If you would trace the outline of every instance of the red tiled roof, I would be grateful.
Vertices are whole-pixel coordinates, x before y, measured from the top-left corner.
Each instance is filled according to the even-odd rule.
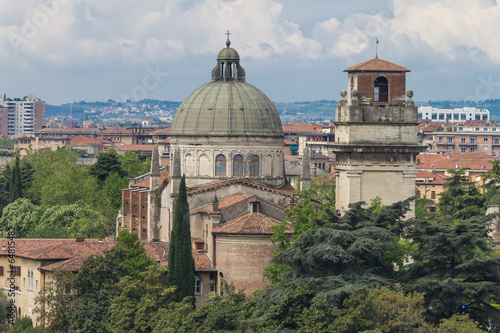
[[[320,132],[322,128],[321,126],[309,125],[283,125],[282,128],[283,128],[283,132],[305,132],[309,133],[313,132],[315,133]]]
[[[447,152],[443,154],[443,155],[450,158],[459,158],[463,159],[467,158],[474,159],[481,159],[492,160],[496,159],[492,156],[481,152],[470,152],[462,154],[451,152]]]
[[[171,137],[167,138],[163,140],[158,141],[158,143],[169,143],[171,138],[169,138]]]
[[[121,127],[119,126],[113,126],[115,127],[108,128],[104,130],[101,130],[100,134],[132,134],[132,131]]]
[[[145,151],[152,152],[154,148],[155,145],[120,145],[122,146],[117,146],[114,148],[118,151]]]
[[[446,170],[452,169],[459,170],[457,169],[467,168],[473,170],[488,170],[492,168],[492,164],[488,162],[490,160],[482,159],[477,160],[469,159],[452,159],[444,158],[446,159],[426,163],[417,165],[417,170],[431,170],[435,169]]]
[[[217,271],[217,269],[216,268],[212,266],[211,261],[206,252],[204,251],[199,251],[193,248],[192,249],[192,254],[195,264],[195,271],[200,272],[204,272]],[[161,242],[154,242],[164,244],[165,253],[168,254],[168,251],[169,245],[165,243]],[[165,264],[159,264],[162,266],[168,266],[166,261]]]
[[[270,186],[245,179],[229,179],[231,180],[226,180],[195,188],[188,192],[188,196],[193,194],[199,191],[205,191],[209,189],[227,186],[238,183],[244,184],[253,187],[255,187],[272,191],[280,192],[286,194],[291,194],[295,193],[295,189],[286,181],[283,186],[277,187]]]
[[[231,195],[222,199],[219,200],[219,210],[223,209],[230,206],[243,201],[249,198],[254,196],[255,195],[238,193],[238,194]],[[194,214],[198,213],[205,212],[207,213],[212,212],[212,205],[211,203],[209,204],[204,206],[200,208],[195,209],[190,212],[190,214]]]
[[[74,146],[79,145],[93,145],[98,144],[98,142],[92,139],[82,135],[78,135],[70,139],[70,145]]]
[[[445,159],[445,157],[439,154],[425,154],[421,153],[417,155],[416,160],[419,161],[420,164],[424,164],[436,161]]]
[[[285,139],[284,142],[285,145],[298,145],[298,144],[292,141],[288,140]]]
[[[445,177],[441,175],[429,172],[425,170],[417,172],[416,177],[416,183],[417,185],[422,184],[437,185],[441,185],[445,183],[446,181]],[[419,179],[424,179],[423,181]]]
[[[276,225],[280,223],[280,221],[268,216],[261,213],[248,213],[234,219],[215,229],[213,232],[216,233],[243,234],[272,234],[275,232],[273,230],[269,230],[269,227]]]
[[[131,186],[131,188],[150,188],[150,179],[148,178]],[[166,171],[160,175],[160,184],[162,184],[164,180],[169,178],[169,171]]]
[[[166,128],[150,132],[149,134],[152,135],[166,135],[170,134],[171,128],[172,127],[167,127],[169,128]]]
[[[356,65],[350,67],[344,70],[344,72],[370,71],[398,72],[410,72],[410,70],[406,68],[388,61],[377,58],[374,58]]]

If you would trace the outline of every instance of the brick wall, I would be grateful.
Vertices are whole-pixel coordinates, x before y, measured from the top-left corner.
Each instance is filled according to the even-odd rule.
[[[369,102],[373,102],[374,98],[374,86],[375,80],[379,77],[383,76],[388,79],[389,85],[389,92],[388,104],[401,104],[405,101],[406,85],[406,78],[405,73],[383,72],[365,72],[363,73],[358,73],[358,80],[357,89],[360,94],[361,98],[365,98],[369,99]]]

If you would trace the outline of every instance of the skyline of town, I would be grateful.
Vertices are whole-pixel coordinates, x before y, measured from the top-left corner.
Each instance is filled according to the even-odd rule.
[[[56,105],[79,100],[136,100],[144,98],[180,101],[195,87],[210,80],[210,73],[203,70],[214,66],[214,55],[224,44],[226,31],[230,30],[232,46],[240,53],[242,64],[250,74],[248,81],[266,92],[273,101],[286,102],[340,99],[338,93],[346,84],[342,71],[351,65],[375,57],[377,44],[379,57],[412,69],[407,81],[407,87],[415,92],[415,101],[444,99],[455,100],[479,100],[500,98],[500,79],[494,74],[500,70],[500,51],[495,36],[488,32],[495,31],[500,13],[500,6],[494,1],[423,1],[407,3],[397,0],[379,0],[368,3],[358,0],[348,4],[338,1],[304,3],[299,1],[258,0],[253,2],[187,0],[162,3],[152,0],[140,3],[110,1],[105,3],[89,1],[74,3],[63,0],[52,0],[42,4],[36,0],[13,3],[0,0],[0,61],[4,64],[0,78],[0,94],[11,96],[35,96]]]

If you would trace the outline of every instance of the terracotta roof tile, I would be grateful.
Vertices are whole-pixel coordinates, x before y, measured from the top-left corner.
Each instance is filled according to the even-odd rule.
[[[470,152],[462,154],[450,152],[449,152],[442,154],[446,157],[453,158],[458,158],[463,159],[467,158],[474,159],[483,159],[492,160],[496,159],[492,156],[481,152]]]
[[[188,192],[188,196],[199,191],[204,191],[210,189],[227,186],[238,183],[248,185],[248,186],[260,188],[284,193],[285,194],[291,194],[295,193],[295,189],[286,181],[283,186],[277,187],[270,186],[245,179],[231,179],[227,180],[218,182],[207,185],[201,186],[196,188],[192,188],[192,190]]]
[[[249,198],[254,196],[255,195],[238,193],[238,194],[231,195],[222,199],[219,199],[219,210],[221,210],[226,208],[237,203],[244,201]],[[190,214],[194,214],[198,213],[205,212],[207,213],[212,212],[212,205],[210,202],[210,204],[203,206],[203,207],[192,210],[191,210]]]
[[[109,128],[100,131],[101,134],[132,134],[132,131],[121,127],[119,126],[116,126]]]
[[[283,132],[296,132],[317,133],[321,131],[322,130],[322,126],[308,125],[283,125],[282,128],[283,128]]]
[[[70,145],[74,146],[79,145],[95,145],[99,144],[98,142],[92,139],[82,135],[78,135],[70,139]]]
[[[298,145],[298,143],[292,142],[294,141],[286,140],[285,138],[284,143],[286,145]]]
[[[131,188],[150,188],[150,179],[148,178],[131,186]],[[166,171],[160,175],[160,184],[162,184],[164,180],[169,178],[169,171]]]
[[[419,161],[420,164],[423,164],[436,161],[445,159],[445,157],[439,154],[422,154],[422,153],[417,155],[416,160]]]
[[[421,164],[417,165],[417,170],[436,170],[434,169],[443,170],[447,170],[452,169],[456,170],[466,168],[473,170],[488,170],[492,168],[492,164],[488,160],[484,159],[480,159],[476,160],[467,158],[468,159],[451,159],[445,158],[445,159]]]
[[[161,129],[150,132],[149,135],[169,135],[171,130],[171,127],[169,127],[167,128]]]
[[[125,145],[117,146],[114,148],[118,151],[145,151],[152,152],[154,148],[154,145],[150,144],[152,145]]]
[[[417,185],[422,184],[437,185],[441,185],[445,183],[447,178],[441,175],[429,172],[429,171],[424,170],[422,171],[417,172],[416,177],[416,183]]]
[[[398,72],[410,72],[410,70],[406,68],[401,66],[382,59],[376,58],[371,59],[359,64],[352,66],[344,70],[344,72],[370,71]]]
[[[213,232],[216,233],[243,234],[272,234],[275,232],[273,230],[269,230],[269,227],[276,225],[280,223],[280,221],[268,216],[261,213],[248,213],[234,219],[215,229]]]

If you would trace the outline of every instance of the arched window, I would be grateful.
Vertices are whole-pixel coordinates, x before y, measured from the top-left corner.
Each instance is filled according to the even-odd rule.
[[[243,157],[240,155],[235,155],[233,159],[233,175],[236,176],[242,176],[243,174]]]
[[[256,155],[252,155],[250,161],[250,176],[258,176],[259,174],[259,157]]]
[[[388,80],[384,77],[379,77],[375,80],[374,89],[374,101],[377,102],[388,102]]]
[[[224,155],[220,154],[216,156],[216,167],[215,174],[218,175],[226,175],[226,158]]]

